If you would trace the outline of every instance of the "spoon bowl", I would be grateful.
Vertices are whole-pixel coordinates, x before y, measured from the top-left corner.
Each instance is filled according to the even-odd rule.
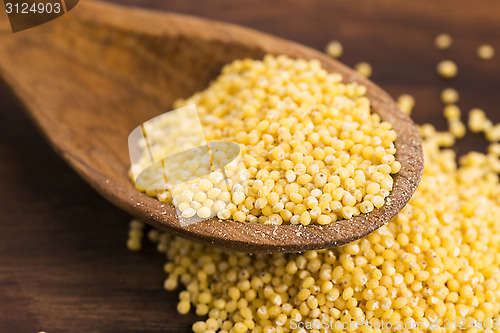
[[[44,25],[13,34],[10,30],[5,12],[0,12],[0,75],[18,96],[33,120],[57,152],[93,187],[112,203],[153,226],[183,237],[231,250],[250,252],[294,252],[338,246],[365,236],[385,224],[403,208],[417,187],[423,170],[423,156],[419,134],[410,118],[401,112],[392,98],[380,88],[344,65],[313,49],[243,27],[177,14],[149,11],[96,2],[86,1],[80,3],[69,13]],[[396,158],[403,167],[394,177],[394,186],[383,207],[347,220],[338,221],[326,226],[266,225],[219,220],[215,218],[182,227],[176,217],[174,207],[163,203],[136,190],[128,177],[129,161],[127,138],[131,131],[140,124],[171,109],[174,100],[187,97],[204,87],[217,76],[223,65],[237,59],[248,58],[261,58],[267,53],[307,59],[318,59],[326,70],[342,74],[345,82],[357,82],[367,87],[367,97],[371,100],[373,112],[379,114],[381,119],[391,123],[398,136],[395,143],[397,150]]]

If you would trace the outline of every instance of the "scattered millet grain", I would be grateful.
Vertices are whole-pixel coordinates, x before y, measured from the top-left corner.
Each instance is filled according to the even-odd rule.
[[[492,123],[488,120],[484,111],[480,109],[476,108],[475,108],[469,111],[468,126],[472,133],[478,133],[486,131],[488,128],[492,127]]]
[[[449,60],[444,60],[440,62],[439,62],[437,66],[437,72],[441,77],[446,78],[452,78],[456,76],[458,70],[456,65],[453,61]]]
[[[461,114],[461,112],[457,105],[452,104],[451,104],[444,106],[444,115],[447,121],[453,121],[460,120]]]
[[[404,114],[411,115],[413,108],[415,104],[415,100],[412,95],[407,94],[403,94],[398,97],[397,101],[398,105]]]
[[[143,223],[135,219],[130,222],[129,229],[127,244],[127,248],[132,251],[139,251],[141,248],[141,241],[143,237],[143,233],[144,223]]]
[[[194,216],[205,218],[216,215],[220,218],[277,225],[284,224],[326,224],[365,213],[382,206],[393,185],[392,174],[397,173],[402,166],[394,158],[396,134],[390,123],[381,121],[379,115],[371,113],[370,101],[365,97],[366,87],[353,83],[343,84],[341,75],[326,72],[317,61],[296,60],[283,56],[267,56],[262,60],[238,60],[224,67],[220,76],[206,89],[185,100],[180,100],[173,104],[175,108],[196,104],[207,141],[227,141],[239,144],[242,155],[242,167],[247,177],[247,188],[238,184],[238,189],[228,193],[224,179],[210,176],[172,187],[166,191],[151,192],[164,202],[175,204],[186,218]],[[172,138],[160,135],[149,139],[156,147],[169,144]],[[161,180],[163,170],[159,169],[155,176]],[[144,151],[143,160],[149,161],[148,155]]]
[[[459,95],[457,91],[455,89],[451,88],[445,88],[441,93],[441,99],[444,104],[452,104],[457,103],[459,99]]]
[[[434,41],[436,48],[441,49],[446,49],[450,47],[452,43],[452,39],[450,35],[444,33],[437,35]]]
[[[343,52],[343,48],[342,44],[338,41],[332,41],[328,43],[325,50],[328,55],[334,58],[340,58]]]
[[[500,141],[500,123],[494,125],[490,119],[488,119],[484,111],[480,109],[475,108],[470,111],[469,114],[468,126],[471,131],[475,133],[484,133],[485,138],[490,142],[493,143]]]
[[[445,117],[448,122],[448,126],[449,132],[453,137],[458,139],[464,137],[466,132],[466,128],[465,124],[461,120],[461,112],[457,105],[449,104],[444,107],[443,113]]]
[[[495,53],[495,52],[494,48],[491,45],[487,44],[482,44],[477,50],[477,54],[480,59],[488,60],[493,58]]]
[[[500,141],[500,124],[496,124],[496,125],[490,127],[485,130],[485,136],[488,141],[492,142],[496,142]]]
[[[458,120],[453,120],[448,122],[449,130],[449,131],[455,138],[459,139],[464,137],[466,132],[466,127],[464,123],[462,121]]]
[[[361,62],[356,65],[355,66],[355,70],[363,76],[367,78],[368,78],[371,76],[372,72],[372,68],[370,64],[366,62]]]

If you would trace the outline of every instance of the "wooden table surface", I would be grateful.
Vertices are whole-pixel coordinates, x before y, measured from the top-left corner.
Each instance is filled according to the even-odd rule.
[[[53,152],[30,122],[20,105],[5,85],[0,83],[0,173],[2,177],[0,187],[0,332],[122,332],[188,332],[195,315],[182,316],[176,313],[177,294],[162,289],[164,274],[161,268],[165,260],[151,245],[138,253],[130,253],[125,246],[130,217],[104,200],[83,181]],[[413,118],[418,122],[431,122],[445,129],[439,96],[441,89],[450,86],[461,92],[459,106],[466,110],[475,107],[483,108],[494,121],[500,121],[500,2],[494,0],[468,1],[447,0],[403,1],[288,0],[235,2],[229,0],[199,1],[195,0],[143,1],[122,0],[121,3],[184,13],[241,24],[302,43],[321,50],[330,39],[339,39],[345,47],[342,61],[351,66],[362,60],[372,64],[374,71],[372,79],[396,97],[402,93],[410,93],[418,99]],[[455,60],[459,68],[458,78],[446,81],[435,74],[435,63],[445,58]],[[439,32],[449,32],[454,38],[452,49],[438,52],[433,46],[433,39]],[[497,49],[497,55],[492,61],[480,61],[476,55],[476,48],[483,43],[490,43]],[[459,154],[473,147],[484,147],[483,139],[469,135],[459,145]]]

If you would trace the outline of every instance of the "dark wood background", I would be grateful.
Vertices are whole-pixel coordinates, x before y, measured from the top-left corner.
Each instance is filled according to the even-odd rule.
[[[163,290],[163,258],[150,245],[138,253],[130,253],[125,246],[130,217],[104,200],[84,182],[49,148],[5,85],[0,83],[0,256],[0,332],[142,332],[188,332],[191,324],[196,319],[194,315],[181,316],[176,313],[177,294]],[[468,1],[446,0],[405,1],[389,0],[370,1],[324,0],[266,0],[244,1],[216,0],[212,1],[180,0],[159,1],[153,0],[120,0],[121,3],[184,13],[241,24],[302,43],[321,50],[331,38],[340,40],[344,46],[342,61],[351,66],[360,61],[368,61],[374,68],[372,79],[396,97],[402,93],[410,93],[418,99],[413,118],[418,122],[432,122],[442,129],[446,128],[438,95],[444,87],[452,86],[460,92],[460,106],[464,111],[474,107],[483,108],[494,121],[500,121],[500,2],[494,0]],[[436,62],[445,58],[455,60],[459,68],[458,78],[451,80],[441,80],[435,73]],[[440,32],[448,32],[455,38],[452,48],[445,51],[435,50],[432,39]],[[476,48],[487,41],[497,49],[497,56],[491,61],[481,61],[476,56]],[[458,153],[462,153],[473,147],[485,147],[481,137],[469,135],[459,143]]]

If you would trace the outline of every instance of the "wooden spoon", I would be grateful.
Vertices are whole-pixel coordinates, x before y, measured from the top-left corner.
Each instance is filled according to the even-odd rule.
[[[420,137],[412,121],[400,111],[396,103],[383,90],[340,63],[313,49],[246,28],[183,15],[149,11],[96,2],[81,2],[69,13],[49,23],[15,34],[11,32],[4,11],[0,15],[0,74],[19,98],[31,116],[57,152],[93,187],[114,204],[151,225],[183,237],[231,250],[251,252],[294,252],[338,246],[365,236],[385,224],[403,208],[417,187],[423,168],[423,157]],[[392,123],[398,137],[396,143],[397,159],[402,165],[401,171],[394,176],[394,186],[383,207],[372,212],[325,226],[298,226],[292,225],[274,226],[219,220],[215,218],[185,227],[180,226],[173,207],[137,191],[128,178],[129,161],[127,139],[130,132],[140,124],[171,109],[173,101],[180,97],[186,97],[203,88],[217,76],[222,66],[234,60],[248,57],[259,58],[267,53],[288,55],[295,58],[318,59],[328,71],[342,73],[345,82],[357,82],[366,86],[374,111],[384,120]]]

